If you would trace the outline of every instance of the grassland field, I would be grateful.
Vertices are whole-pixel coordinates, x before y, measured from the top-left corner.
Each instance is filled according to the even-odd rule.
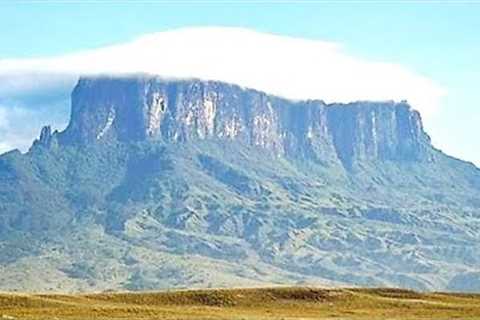
[[[392,289],[364,289],[350,288],[328,289],[300,287],[296,288],[273,288],[193,290],[183,291],[136,293],[57,294],[0,293],[0,319],[77,320],[102,319],[231,319],[242,320],[279,319],[364,319],[370,320],[383,319],[446,319],[480,319],[480,295],[472,294],[432,293],[420,293],[408,290]]]

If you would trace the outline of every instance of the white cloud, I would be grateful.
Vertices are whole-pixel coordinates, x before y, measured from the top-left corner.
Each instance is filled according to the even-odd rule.
[[[61,56],[37,59],[20,59],[0,60],[0,93],[11,94],[25,90],[38,90],[57,81],[64,84],[73,81],[71,75],[139,73],[138,72],[157,74],[167,77],[186,78],[192,77],[230,82],[294,99],[322,99],[328,102],[348,102],[358,100],[407,100],[425,116],[435,111],[445,91],[429,79],[397,64],[371,61],[358,58],[348,54],[338,45],[334,43],[294,38],[261,33],[241,28],[202,27],[200,28],[187,28],[147,35],[128,43]]]
[[[17,108],[13,108],[11,109],[4,106],[0,105],[0,145],[2,145],[5,147],[10,146],[12,141],[7,141],[7,137],[8,135],[10,139],[13,130],[12,121],[16,114],[18,110]]]
[[[31,146],[33,141],[39,134],[40,128],[46,124],[52,124],[54,128],[63,128],[65,125],[64,117],[60,116],[56,111],[52,110],[46,111],[44,107],[39,107],[36,109],[29,109],[23,106],[11,105],[8,106],[0,105],[0,154],[16,148],[22,151],[26,151]]]
[[[17,120],[21,119],[20,123],[25,123],[23,122],[29,118],[27,114],[26,110],[15,108],[7,108],[0,105],[0,154],[4,152],[8,151],[14,148],[13,146],[17,146],[21,148],[25,148],[26,139],[31,136],[31,131],[25,134],[24,130],[25,126],[21,126],[15,125],[16,121]]]
[[[71,91],[79,75],[147,73],[176,78],[197,78],[229,82],[294,99],[321,99],[327,102],[348,102],[358,100],[407,100],[427,118],[438,108],[445,91],[431,80],[398,64],[373,61],[359,58],[347,53],[336,43],[295,38],[262,33],[242,28],[201,27],[180,29],[147,35],[127,43],[60,56],[34,59],[14,59],[0,60],[0,153],[15,147],[26,151],[44,124],[51,124],[58,129],[63,129],[68,117],[69,107],[67,91]]]
[[[13,147],[8,144],[4,142],[0,142],[0,155],[13,149],[14,149]]]
[[[2,60],[0,60],[0,100],[5,97],[10,98],[26,96],[24,95],[28,94],[43,93],[62,88],[65,90],[71,90],[78,78],[78,74],[70,73],[58,73],[53,70],[48,72],[39,72],[34,70],[28,71],[16,72],[12,73],[2,69]]]
[[[8,124],[7,116],[6,111],[5,109],[0,106],[0,130],[4,129]]]

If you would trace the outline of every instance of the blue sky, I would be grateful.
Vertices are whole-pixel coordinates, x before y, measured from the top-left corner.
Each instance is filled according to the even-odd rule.
[[[54,56],[126,42],[145,34],[189,26],[231,26],[246,27],[262,32],[334,42],[340,45],[346,53],[360,58],[399,64],[433,80],[448,91],[439,109],[425,120],[427,129],[436,145],[453,155],[480,164],[480,150],[478,141],[480,118],[479,100],[480,54],[480,2],[414,1],[377,1],[285,2],[227,1],[196,2],[192,1],[163,3],[155,2],[123,2],[105,1],[100,4],[92,1],[74,2],[13,2],[0,2],[0,59],[11,59]],[[0,140],[3,138],[0,120]],[[4,132],[3,139],[8,139],[9,135]],[[61,109],[62,105],[56,105],[55,109]]]

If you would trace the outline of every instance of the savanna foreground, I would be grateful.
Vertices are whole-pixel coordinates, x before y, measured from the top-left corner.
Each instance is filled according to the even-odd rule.
[[[157,293],[113,293],[70,295],[64,294],[0,294],[0,317],[4,319],[168,319],[370,319],[480,319],[480,295],[467,294],[419,293],[411,291],[391,289],[324,289],[302,288],[272,288],[265,289],[198,290]]]

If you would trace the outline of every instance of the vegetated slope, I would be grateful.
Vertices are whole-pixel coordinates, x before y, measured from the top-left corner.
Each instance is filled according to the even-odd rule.
[[[13,319],[149,319],[222,319],[332,319],[449,319],[455,318],[468,319],[478,319],[480,315],[480,296],[476,295],[433,293],[428,294],[411,291],[388,289],[332,289],[300,288],[263,288],[259,289],[208,290],[155,293],[110,293],[83,295],[9,294],[0,294],[0,313],[4,318]]]
[[[110,289],[146,290],[176,287],[262,286],[266,284],[313,284],[334,285],[345,283],[363,286],[395,286],[420,289],[480,290],[475,271],[479,269],[480,171],[473,165],[450,157],[433,148],[417,113],[405,102],[361,102],[344,105],[327,105],[320,101],[293,102],[224,83],[192,80],[168,81],[153,77],[81,79],[73,93],[71,122],[64,132],[52,132],[47,126],[27,154],[14,151],[0,156],[0,287],[6,290],[27,290],[86,291]]]

